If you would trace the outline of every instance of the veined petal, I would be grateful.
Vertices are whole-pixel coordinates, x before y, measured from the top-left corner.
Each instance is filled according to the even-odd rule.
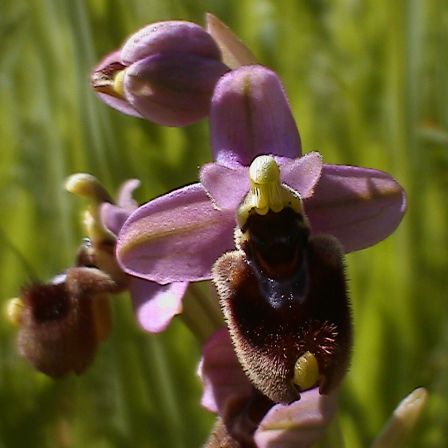
[[[318,387],[301,393],[301,399],[289,405],[276,405],[264,417],[255,433],[254,438],[257,448],[305,448],[310,447],[323,436],[328,425],[337,410],[337,398],[335,392],[327,396],[319,394]]]
[[[216,162],[224,166],[233,167],[239,164],[249,166],[255,157],[262,154],[293,158],[300,156],[300,137],[295,123],[283,88],[276,74],[263,66],[243,66],[223,76],[216,86],[212,101],[210,116],[211,133],[214,158]]]
[[[159,333],[166,329],[174,316],[182,312],[182,300],[188,286],[188,282],[177,282],[165,285],[161,285],[157,283],[133,277],[130,283],[130,291],[138,321],[143,329],[151,333]]]
[[[198,368],[198,374],[203,384],[203,393],[201,399],[201,405],[212,412],[218,412],[223,410],[229,399],[239,397],[250,396],[252,389],[251,384],[245,375],[238,361],[233,348],[227,328],[222,328],[213,334],[205,345],[203,351],[203,355]]]
[[[130,104],[147,119],[163,125],[172,126],[184,126],[205,117],[209,111],[212,94],[216,83],[221,76],[228,71],[228,67],[218,60],[192,54],[177,52],[171,52],[152,55],[138,61],[131,65],[126,71],[124,79],[124,89],[126,97]]]
[[[233,228],[235,224],[234,213],[217,211],[214,207],[201,184],[193,184],[156,199],[141,207],[129,217],[120,232],[117,243],[117,258],[123,269],[129,274],[163,284],[179,281],[193,281],[211,278],[211,266],[221,254],[233,248]]]
[[[336,237],[342,244],[346,253],[368,247],[384,239],[395,230],[401,220],[406,208],[406,198],[404,190],[392,177],[385,173],[377,170],[350,166],[324,165],[321,177],[315,189],[313,196],[305,201],[305,210],[310,220],[313,232],[330,234]]]
[[[177,52],[194,54],[199,56],[216,59],[220,59],[220,51],[217,45],[211,36],[201,27],[193,23],[185,21],[167,21],[150,24],[141,29],[128,38],[121,50],[121,59],[124,64],[128,65],[154,54],[168,52]]]

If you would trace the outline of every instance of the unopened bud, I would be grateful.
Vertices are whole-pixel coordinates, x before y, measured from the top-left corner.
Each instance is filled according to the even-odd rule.
[[[428,396],[427,390],[421,387],[416,389],[401,401],[379,435],[373,443],[372,448],[392,448],[405,446],[406,439],[414,428],[426,404]]]
[[[130,37],[119,51],[112,54],[96,68],[91,78],[92,86],[106,103],[125,113],[142,117],[159,124],[170,126],[184,126],[200,119],[209,114],[210,102],[214,87],[219,78],[230,69],[221,60],[220,50],[210,34],[197,25],[183,21],[167,21],[148,25]]]
[[[182,126],[195,122],[208,114],[210,106],[210,101],[216,81],[228,71],[227,67],[218,60],[195,55],[178,52],[171,52],[150,56],[135,63],[126,70],[124,77],[124,92],[129,103],[145,118],[160,124]]]

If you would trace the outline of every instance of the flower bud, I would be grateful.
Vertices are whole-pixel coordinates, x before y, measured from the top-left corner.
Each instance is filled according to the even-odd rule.
[[[142,117],[159,124],[170,126],[184,126],[200,119],[208,114],[212,92],[217,80],[230,69],[221,61],[220,51],[214,40],[204,29],[192,23],[181,21],[168,21],[152,24],[142,29],[130,37],[119,51],[115,52],[100,63],[92,75],[92,86],[106,103],[125,113]]]
[[[72,372],[80,374],[92,363],[99,343],[107,336],[109,325],[109,305],[105,294],[115,291],[117,285],[109,276],[96,268],[75,267],[67,269],[66,273],[55,277],[49,284],[35,283],[23,289],[21,296],[22,306],[18,339],[19,352],[32,363],[36,369],[54,378],[62,377]]]
[[[129,102],[144,118],[161,124],[183,126],[196,121],[207,115],[210,107],[210,99],[217,80],[227,71],[227,67],[217,60],[194,55],[177,52],[171,52],[167,54],[160,54],[148,57],[134,64],[127,69],[124,78],[124,91]]]
[[[400,402],[378,436],[372,445],[372,448],[392,448],[406,445],[406,441],[414,429],[428,401],[428,391],[424,388],[420,387],[413,391]]]

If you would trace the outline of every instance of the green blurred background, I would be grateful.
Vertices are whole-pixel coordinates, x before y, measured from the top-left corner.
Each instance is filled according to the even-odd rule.
[[[72,263],[75,250],[82,236],[78,213],[83,202],[63,191],[62,184],[67,175],[82,170],[98,176],[112,192],[126,178],[137,177],[143,181],[137,195],[141,202],[197,179],[198,165],[210,160],[209,139],[206,121],[182,130],[166,129],[120,114],[101,103],[89,89],[89,72],[96,62],[141,26],[154,21],[179,18],[202,23],[205,10],[220,16],[249,46],[261,62],[275,69],[282,78],[301,132],[304,151],[320,150],[326,162],[362,165],[388,171],[407,189],[409,210],[397,232],[376,247],[347,256],[356,331],[353,365],[344,385],[336,430],[341,433],[324,446],[355,448],[368,446],[399,400],[420,384],[427,387],[431,397],[422,419],[407,447],[445,447],[448,439],[448,198],[448,3],[444,0],[359,1],[345,0],[0,0],[0,257],[1,274],[0,295],[3,304],[33,278],[48,279]],[[163,335],[153,336],[141,332],[134,321],[128,296],[114,298],[114,325],[111,337],[100,349],[96,361],[85,375],[55,382],[35,372],[15,352],[15,330],[3,319],[0,325],[0,447],[199,447],[215,418],[199,407],[200,386],[195,374],[201,347],[179,319]]]

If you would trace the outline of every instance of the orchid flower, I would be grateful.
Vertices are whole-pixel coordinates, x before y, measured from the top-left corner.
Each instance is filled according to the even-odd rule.
[[[235,230],[235,250],[224,253],[213,265],[213,279],[235,352],[241,366],[253,387],[249,397],[231,401],[217,424],[215,437],[236,441],[240,446],[255,447],[253,435],[259,422],[275,403],[290,404],[301,399],[303,393],[312,405],[318,400],[320,395],[332,395],[344,377],[350,363],[352,342],[352,329],[350,305],[344,270],[344,260],[341,246],[335,238],[327,235],[310,235],[309,223],[299,194],[280,181],[280,168],[272,156],[263,155],[255,158],[249,168],[250,188],[237,210],[237,226]],[[315,389],[313,396],[309,394],[310,389]],[[234,446],[226,442],[223,446]],[[290,416],[293,423],[297,418]]]
[[[138,321],[144,330],[153,333],[164,331],[173,318],[182,311],[182,299],[188,286],[188,282],[175,282],[163,285],[132,276],[126,276],[122,278],[124,274],[116,263],[114,252],[116,236],[127,217],[139,206],[132,197],[132,193],[141,183],[136,179],[131,179],[124,183],[119,190],[116,204],[97,179],[90,175],[84,174],[75,174],[66,181],[66,188],[70,191],[79,195],[88,197],[93,203],[87,210],[84,217],[84,224],[92,246],[93,257],[97,265],[112,276],[117,282],[130,291]]]
[[[213,97],[210,117],[213,154],[215,161],[201,168],[200,182],[177,190],[148,203],[131,214],[120,230],[117,245],[117,259],[126,273],[164,284],[175,281],[193,281],[211,278],[211,269],[220,256],[234,248],[234,228],[237,220],[240,229],[245,225],[244,204],[247,199],[261,200],[257,193],[249,194],[258,178],[251,171],[263,154],[275,162],[264,166],[276,168],[276,178],[283,186],[281,191],[290,189],[293,197],[297,196],[299,209],[303,210],[311,235],[322,234],[330,235],[339,240],[345,252],[362,249],[382,240],[397,227],[405,210],[405,192],[392,177],[380,171],[348,166],[324,165],[321,156],[314,152],[302,156],[300,138],[281,84],[274,72],[260,66],[245,66],[224,75],[217,84]],[[301,389],[302,399],[287,405],[274,402],[288,402],[294,395],[287,382],[272,369],[270,382],[284,385],[279,389],[272,389],[256,376],[264,364],[262,351],[255,356],[244,354],[246,342],[238,341],[245,332],[244,323],[235,321],[234,311],[226,305],[230,297],[223,287],[220,292],[221,303],[238,357],[236,370],[223,358],[222,368],[237,398],[230,401],[220,392],[224,408],[207,446],[218,446],[222,438],[230,447],[233,439],[251,446],[309,446],[321,436],[335,408],[337,386],[347,366],[350,349],[343,350],[347,356],[328,374],[337,376],[329,389],[314,387],[322,373],[316,366],[316,352],[305,352],[297,361],[302,372],[296,383]],[[230,273],[225,268],[217,284],[231,284]],[[240,382],[241,364],[248,378]],[[261,216],[266,212],[263,204],[257,203]],[[323,329],[332,339],[331,328]],[[262,177],[271,177],[271,173],[262,173]],[[277,201],[272,191],[273,205]],[[283,425],[285,430],[274,431]],[[349,323],[339,329],[349,328]]]
[[[95,267],[90,267],[77,264],[69,268],[46,283],[36,282],[22,288],[19,297],[10,300],[8,304],[8,319],[19,328],[17,342],[19,353],[31,363],[35,369],[53,378],[61,378],[71,373],[81,374],[91,365],[101,342],[107,338],[110,325],[109,294],[117,292],[117,284],[108,274]]]
[[[117,258],[124,271],[131,275],[162,284],[174,282],[210,279],[212,265],[222,254],[234,247],[233,237],[236,210],[249,189],[249,165],[258,155],[271,154],[280,167],[282,182],[300,194],[313,234],[323,233],[337,237],[346,253],[368,247],[382,240],[396,229],[405,211],[406,203],[404,190],[390,175],[378,170],[351,166],[323,164],[321,156],[315,152],[302,154],[299,134],[290,110],[284,90],[275,73],[261,66],[244,66],[224,75],[217,84],[212,100],[210,119],[212,148],[215,162],[203,166],[200,172],[200,182],[181,188],[141,206],[129,216],[119,232],[117,244]]]

